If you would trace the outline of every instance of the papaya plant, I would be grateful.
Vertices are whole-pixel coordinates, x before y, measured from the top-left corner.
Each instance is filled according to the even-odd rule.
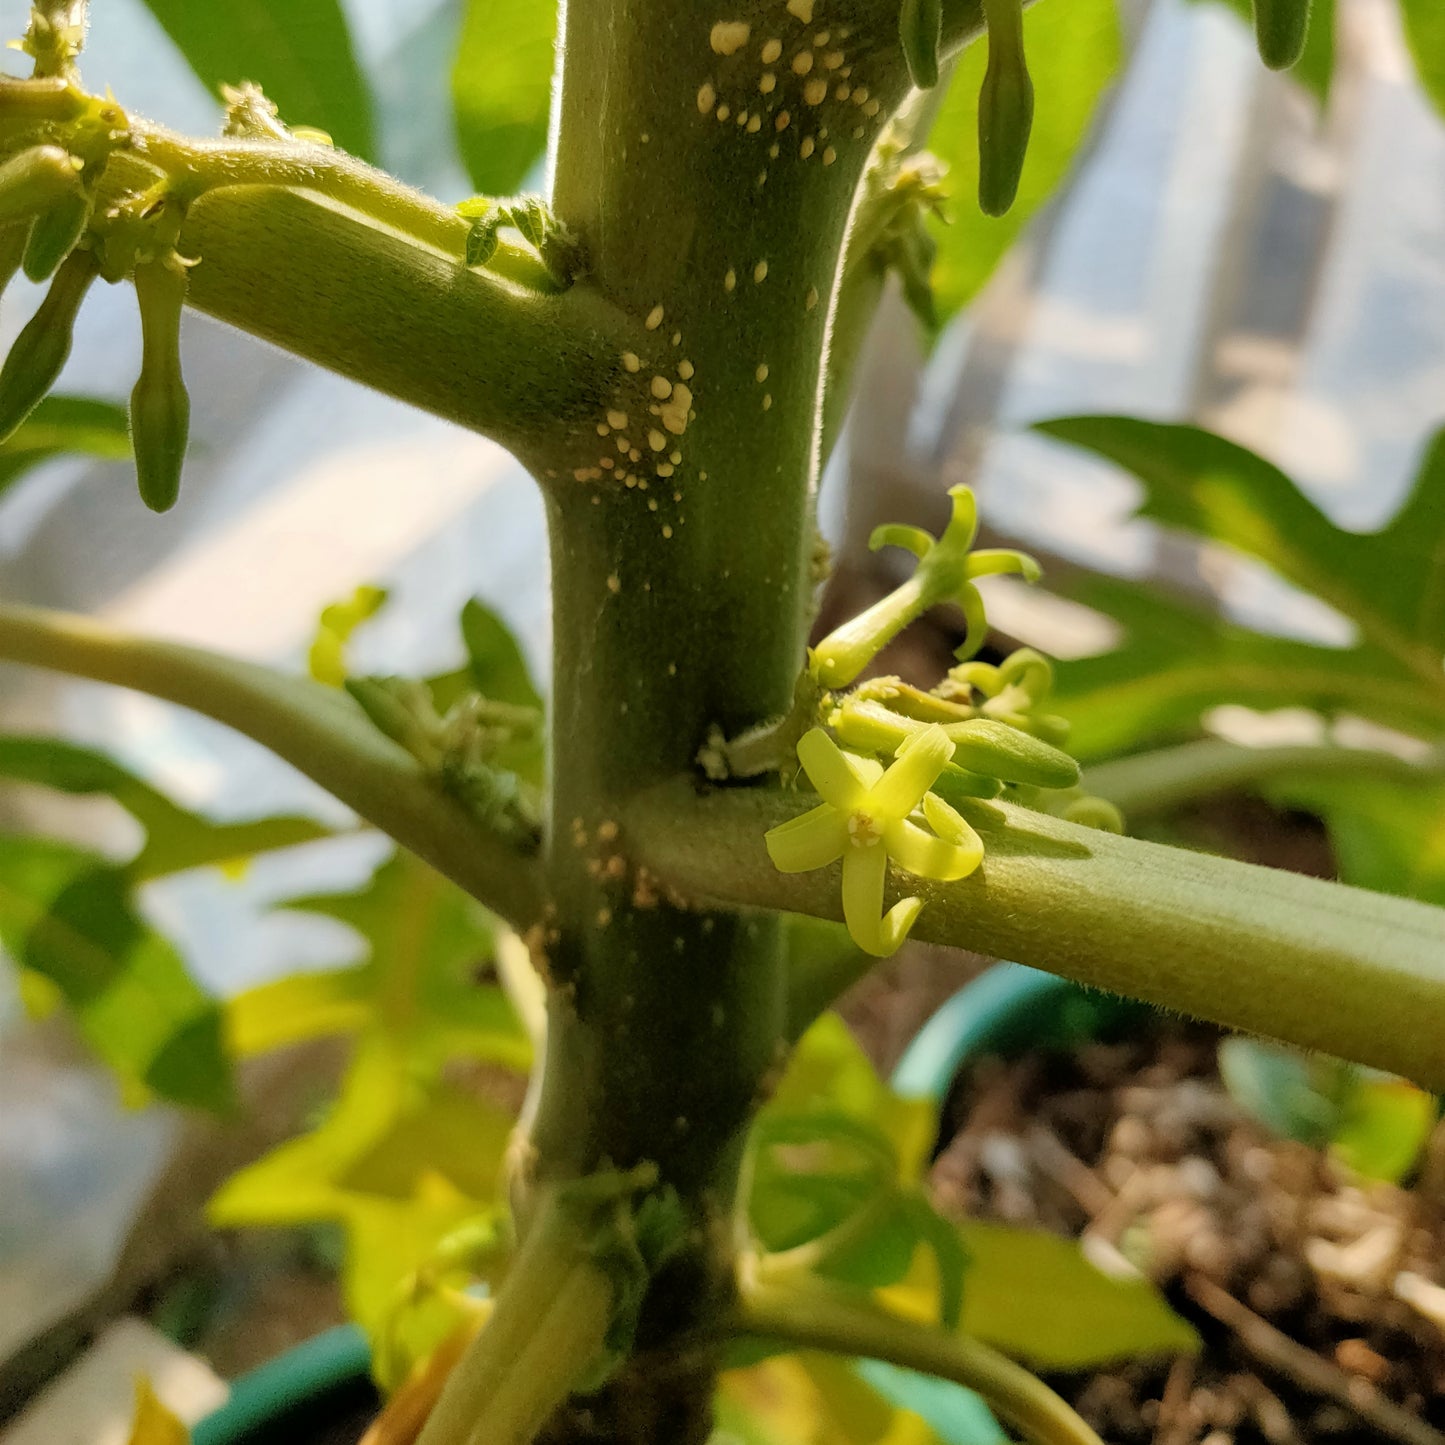
[[[220,1220],[343,1217],[355,1257],[386,1260],[351,1296],[371,1323],[391,1442],[694,1441],[749,1427],[743,1364],[781,1372],[794,1349],[821,1399],[895,1399],[894,1367],[969,1388],[1029,1439],[1080,1444],[1097,1437],[1022,1364],[1059,1363],[1043,1339],[1009,1325],[1020,1294],[996,1235],[943,1222],[917,1187],[930,1119],[878,1083],[825,1014],[844,989],[909,936],[1021,960],[1102,988],[1445,1088],[1445,913],[1433,906],[1127,838],[1107,800],[1083,790],[1038,652],[979,660],[987,625],[979,578],[1038,570],[1018,551],[977,547],[973,497],[958,487],[941,535],[898,524],[874,535],[917,559],[900,588],[808,647],[821,566],[814,501],[862,335],[889,268],[926,313],[941,190],[927,131],[968,111],[979,211],[995,216],[1029,193],[1028,143],[1050,119],[1043,79],[1069,72],[1068,35],[1039,47],[1035,15],[1085,16],[1090,0],[834,0],[742,0],[714,11],[663,0],[573,0],[560,13],[545,196],[491,195],[443,206],[339,147],[370,145],[370,121],[320,130],[350,62],[288,69],[286,108],[223,68],[231,23],[178,4],[153,7],[211,80],[230,80],[223,135],[198,140],[149,122],[81,79],[84,0],[43,0],[23,39],[34,73],[0,80],[0,256],[50,289],[0,370],[0,432],[40,428],[83,300],[96,281],[134,285],[145,342],[128,421],[142,501],[160,511],[177,500],[191,416],[177,339],[186,305],[502,443],[538,482],[550,532],[554,659],[546,712],[509,639],[480,604],[463,617],[466,665],[437,678],[352,677],[346,641],[384,599],[365,592],[326,611],[307,679],[33,607],[0,604],[0,658],[138,690],[225,722],[308,775],[401,849],[359,893],[292,900],[352,926],[370,950],[345,976],[284,982],[219,1008],[133,906],[132,889],[169,872],[302,843],[327,831],[298,818],[219,826],[186,811],[96,753],[13,739],[0,759],[6,776],[118,799],[148,835],[128,864],[50,842],[8,840],[0,862],[0,934],[43,1005],[63,1000],[138,1092],[225,1108],[227,1058],[321,1032],[357,1037],[341,1099],[321,1128],[239,1174],[215,1201]],[[880,649],[924,612],[946,602],[968,623],[957,663],[930,688],[866,675]],[[1188,1348],[1188,1332],[1152,1297],[1125,1308],[1095,1272],[1082,1294],[1097,1323],[1124,1311],[1110,1348]],[[458,1054],[531,1074],[522,1124],[458,1090],[446,1066]],[[541,116],[535,103],[512,114],[509,147],[467,146],[473,170],[517,184]],[[1266,61],[1288,65],[1305,42],[1304,0],[1271,0],[1255,14]],[[488,12],[470,13],[455,85],[487,117]],[[1420,689],[1439,694],[1439,631],[1409,639]],[[466,964],[493,943],[504,988],[466,977]],[[1050,1243],[1061,1296],[1078,1287],[1077,1256]],[[935,105],[950,72],[971,80]]]

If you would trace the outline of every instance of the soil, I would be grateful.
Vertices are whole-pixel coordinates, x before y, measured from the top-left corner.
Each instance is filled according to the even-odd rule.
[[[1036,1225],[1084,1240],[1090,1252],[1122,1254],[1157,1282],[1177,1309],[1197,1326],[1205,1344],[1198,1358],[1131,1363],[1107,1372],[1049,1378],[1110,1445],[1306,1445],[1373,1440],[1445,1445],[1445,1133],[1440,1129],[1411,1189],[1355,1182],[1320,1152],[1269,1136],[1225,1092],[1215,1068],[1216,1030],[1170,1021],[1146,1039],[1084,1045],[1069,1053],[1028,1055],[1016,1061],[984,1060],[959,1081],[945,1114],[945,1146],[934,1164],[936,1199],[945,1212]]]

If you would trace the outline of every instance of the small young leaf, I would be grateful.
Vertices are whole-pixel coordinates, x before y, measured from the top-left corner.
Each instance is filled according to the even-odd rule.
[[[124,459],[131,454],[126,410],[112,403],[80,397],[52,395],[44,398],[6,442],[0,444],[0,493],[42,462],[59,455],[74,453],[110,460]]]

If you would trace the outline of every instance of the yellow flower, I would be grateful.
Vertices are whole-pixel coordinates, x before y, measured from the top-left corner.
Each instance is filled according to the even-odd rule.
[[[860,948],[881,958],[894,952],[903,942],[923,905],[917,897],[902,898],[885,916],[882,911],[885,880],[889,861],[910,873],[939,881],[959,880],[975,870],[984,856],[981,839],[954,808],[929,791],[953,754],[953,745],[944,728],[934,725],[913,734],[900,747],[886,771],[877,761],[842,751],[823,728],[813,728],[797,744],[798,759],[823,801],[810,811],[767,832],[765,842],[774,865],[782,872],[806,872],[843,860],[843,912],[850,934]],[[919,807],[931,833],[913,820]]]

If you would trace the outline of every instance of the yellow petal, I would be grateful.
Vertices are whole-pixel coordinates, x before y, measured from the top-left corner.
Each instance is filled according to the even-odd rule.
[[[187,1426],[159,1400],[147,1379],[140,1377],[136,1383],[136,1412],[129,1445],[189,1445],[191,1436]]]
[[[843,904],[845,919],[851,936],[859,948],[874,956],[887,957],[897,950],[906,937],[922,906],[921,900],[913,897],[902,899],[886,915],[882,915],[883,893],[887,864],[885,849],[881,844],[873,847],[849,847],[843,856]]]
[[[853,812],[863,791],[858,774],[850,764],[849,758],[823,728],[812,728],[797,744],[797,755],[810,781],[824,800],[843,812]]]
[[[961,846],[957,843],[928,833],[912,822],[903,820],[890,822],[885,831],[885,842],[891,861],[903,869],[918,876],[938,881],[954,881],[967,876],[976,869],[983,856],[983,846],[975,835],[973,847]]]
[[[916,732],[900,746],[893,762],[880,779],[869,791],[863,809],[874,816],[899,819],[906,818],[918,805],[953,755],[953,744],[943,727],[933,724]]]
[[[773,828],[764,837],[770,858],[777,869],[785,873],[804,872],[826,866],[842,856],[847,842],[847,818],[831,804],[825,802],[806,813]]]

